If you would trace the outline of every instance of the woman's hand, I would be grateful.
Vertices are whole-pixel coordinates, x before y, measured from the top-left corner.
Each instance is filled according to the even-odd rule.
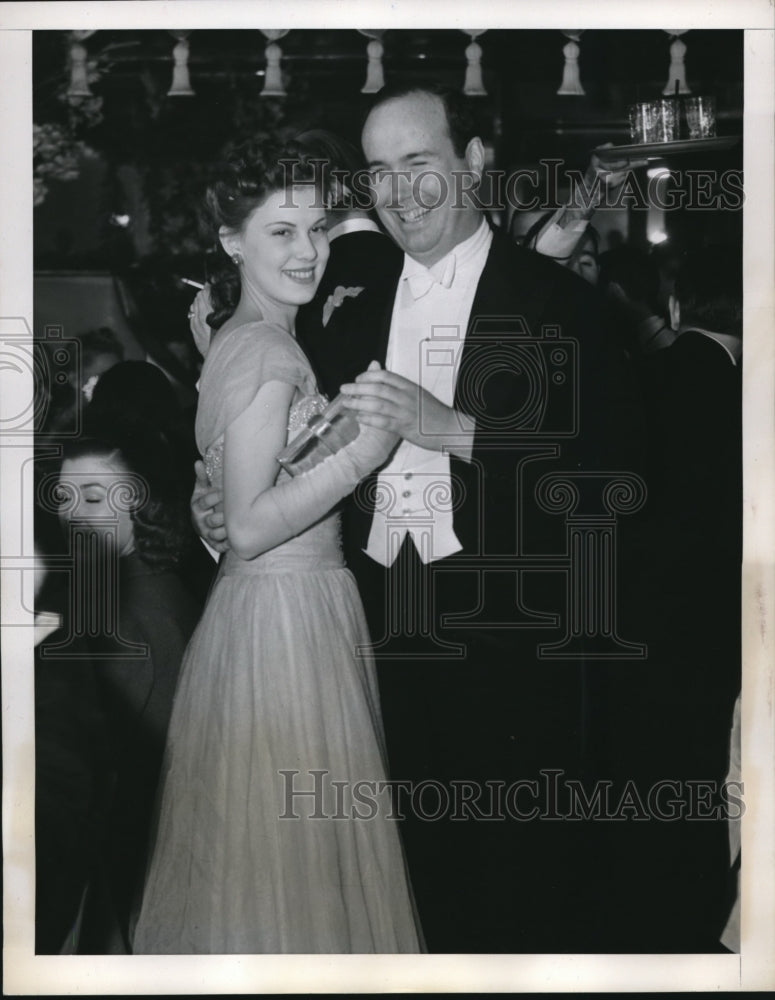
[[[213,330],[207,323],[207,317],[212,311],[212,304],[210,296],[210,286],[206,284],[197,294],[191,305],[188,315],[191,331],[195,345],[202,357],[206,357],[211,341]]]
[[[360,430],[357,438],[345,447],[345,451],[351,458],[363,477],[386,462],[400,440],[400,435],[392,431],[379,428],[365,423],[361,423],[359,418]]]

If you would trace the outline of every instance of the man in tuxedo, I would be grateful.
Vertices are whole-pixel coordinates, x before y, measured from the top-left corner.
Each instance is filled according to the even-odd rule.
[[[561,642],[567,622],[566,575],[557,563],[566,549],[566,523],[546,498],[546,475],[576,474],[580,505],[586,503],[593,471],[605,477],[628,468],[634,435],[629,382],[605,332],[592,289],[576,275],[492,230],[473,193],[484,169],[484,150],[464,96],[440,88],[413,87],[380,93],[364,125],[362,139],[381,223],[401,251],[378,279],[356,295],[340,297],[328,324],[305,336],[303,344],[330,395],[340,387],[363,422],[393,429],[404,439],[387,465],[358,488],[345,513],[345,552],[364,600],[377,657],[391,777],[405,783],[395,796],[428,949],[440,952],[583,951],[592,897],[584,825],[560,820],[547,770],[581,778],[595,735],[588,730],[589,665],[579,645],[569,659],[542,658],[538,646]],[[502,790],[512,788],[513,803],[502,802]],[[375,359],[382,370],[365,371]]]
[[[605,334],[594,296],[581,279],[492,230],[472,195],[484,168],[484,151],[463,96],[440,89],[419,87],[381,93],[364,126],[362,138],[381,224],[404,254],[379,282],[340,303],[334,325],[318,340],[306,339],[304,348],[321,367],[334,349],[342,390],[362,421],[397,431],[404,440],[387,466],[361,486],[346,513],[345,550],[364,599],[378,662],[391,775],[414,788],[403,832],[428,945],[434,951],[549,951],[584,947],[581,871],[587,863],[579,824],[499,818],[487,782],[540,781],[542,767],[580,776],[593,734],[586,731],[586,661],[539,659],[538,645],[562,638],[546,616],[563,612],[563,574],[551,574],[552,554],[564,551],[565,519],[547,515],[532,498],[542,476],[551,473],[625,470],[632,420],[624,398],[626,377]],[[519,553],[535,555],[537,572],[518,575],[508,563]],[[455,815],[454,795],[470,794],[477,802]],[[380,371],[365,371],[372,359],[381,363]]]

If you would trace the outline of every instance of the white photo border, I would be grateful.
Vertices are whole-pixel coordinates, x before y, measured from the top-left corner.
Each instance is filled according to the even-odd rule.
[[[744,213],[745,337],[744,377],[743,764],[746,808],[743,829],[742,943],[740,955],[661,955],[185,956],[34,956],[34,771],[32,633],[30,613],[32,526],[21,505],[33,441],[1,435],[3,427],[31,399],[32,375],[0,366],[0,576],[3,626],[2,643],[4,922],[4,993],[9,994],[227,994],[361,992],[475,992],[761,990],[775,988],[775,850],[775,727],[773,723],[775,638],[775,490],[772,483],[775,452],[775,395],[773,134],[775,14],[770,0],[741,0],[724,5],[707,0],[595,0],[553,0],[531,5],[499,0],[471,12],[460,0],[428,0],[417,6],[406,0],[299,0],[283,4],[266,0],[219,0],[218,4],[184,0],[141,2],[0,3],[0,135],[5,137],[0,158],[0,333],[32,325],[32,119],[31,80],[32,30],[179,28],[347,28],[355,23],[401,28],[462,25],[476,21],[480,27],[525,28],[736,28],[745,29]]]

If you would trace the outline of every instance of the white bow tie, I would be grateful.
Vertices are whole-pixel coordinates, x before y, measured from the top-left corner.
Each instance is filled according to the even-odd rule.
[[[454,254],[450,254],[446,261],[442,275],[438,277],[430,270],[426,268],[407,275],[405,279],[414,300],[420,299],[437,283],[446,289],[450,288],[455,277],[456,259]]]

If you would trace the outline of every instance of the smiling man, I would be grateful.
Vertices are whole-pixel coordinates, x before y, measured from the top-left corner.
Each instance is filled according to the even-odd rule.
[[[456,246],[473,235],[484,221],[470,194],[472,183],[481,177],[485,159],[483,145],[479,136],[469,136],[470,124],[464,108],[440,94],[418,90],[380,103],[372,110],[363,129],[362,144],[368,167],[372,174],[377,212],[388,233],[407,254],[427,267],[432,267]],[[469,180],[467,196],[463,196],[465,180]]]
[[[564,519],[541,517],[534,498],[538,479],[548,472],[626,469],[615,431],[631,426],[624,389],[589,286],[561,267],[493,230],[474,198],[486,157],[466,98],[456,92],[425,86],[381,91],[363,126],[362,147],[371,173],[378,219],[405,255],[382,283],[343,303],[337,317],[336,350],[342,373],[353,372],[342,390],[362,421],[399,432],[403,440],[388,464],[357,491],[346,522],[346,554],[360,584],[377,656],[392,777],[433,792],[411,797],[404,840],[430,951],[526,951],[583,950],[588,929],[581,876],[591,870],[579,823],[519,822],[504,815],[490,794],[496,785],[539,779],[542,768],[559,768],[577,776],[589,761],[591,717],[585,660],[540,660],[538,645],[561,637],[542,615],[562,608],[562,588],[553,592],[546,573],[489,572],[499,558],[504,566],[525,548],[534,553],[563,551]],[[463,783],[468,798],[461,808],[453,796]],[[561,356],[576,362],[556,371]],[[371,358],[384,369],[364,371]]]

